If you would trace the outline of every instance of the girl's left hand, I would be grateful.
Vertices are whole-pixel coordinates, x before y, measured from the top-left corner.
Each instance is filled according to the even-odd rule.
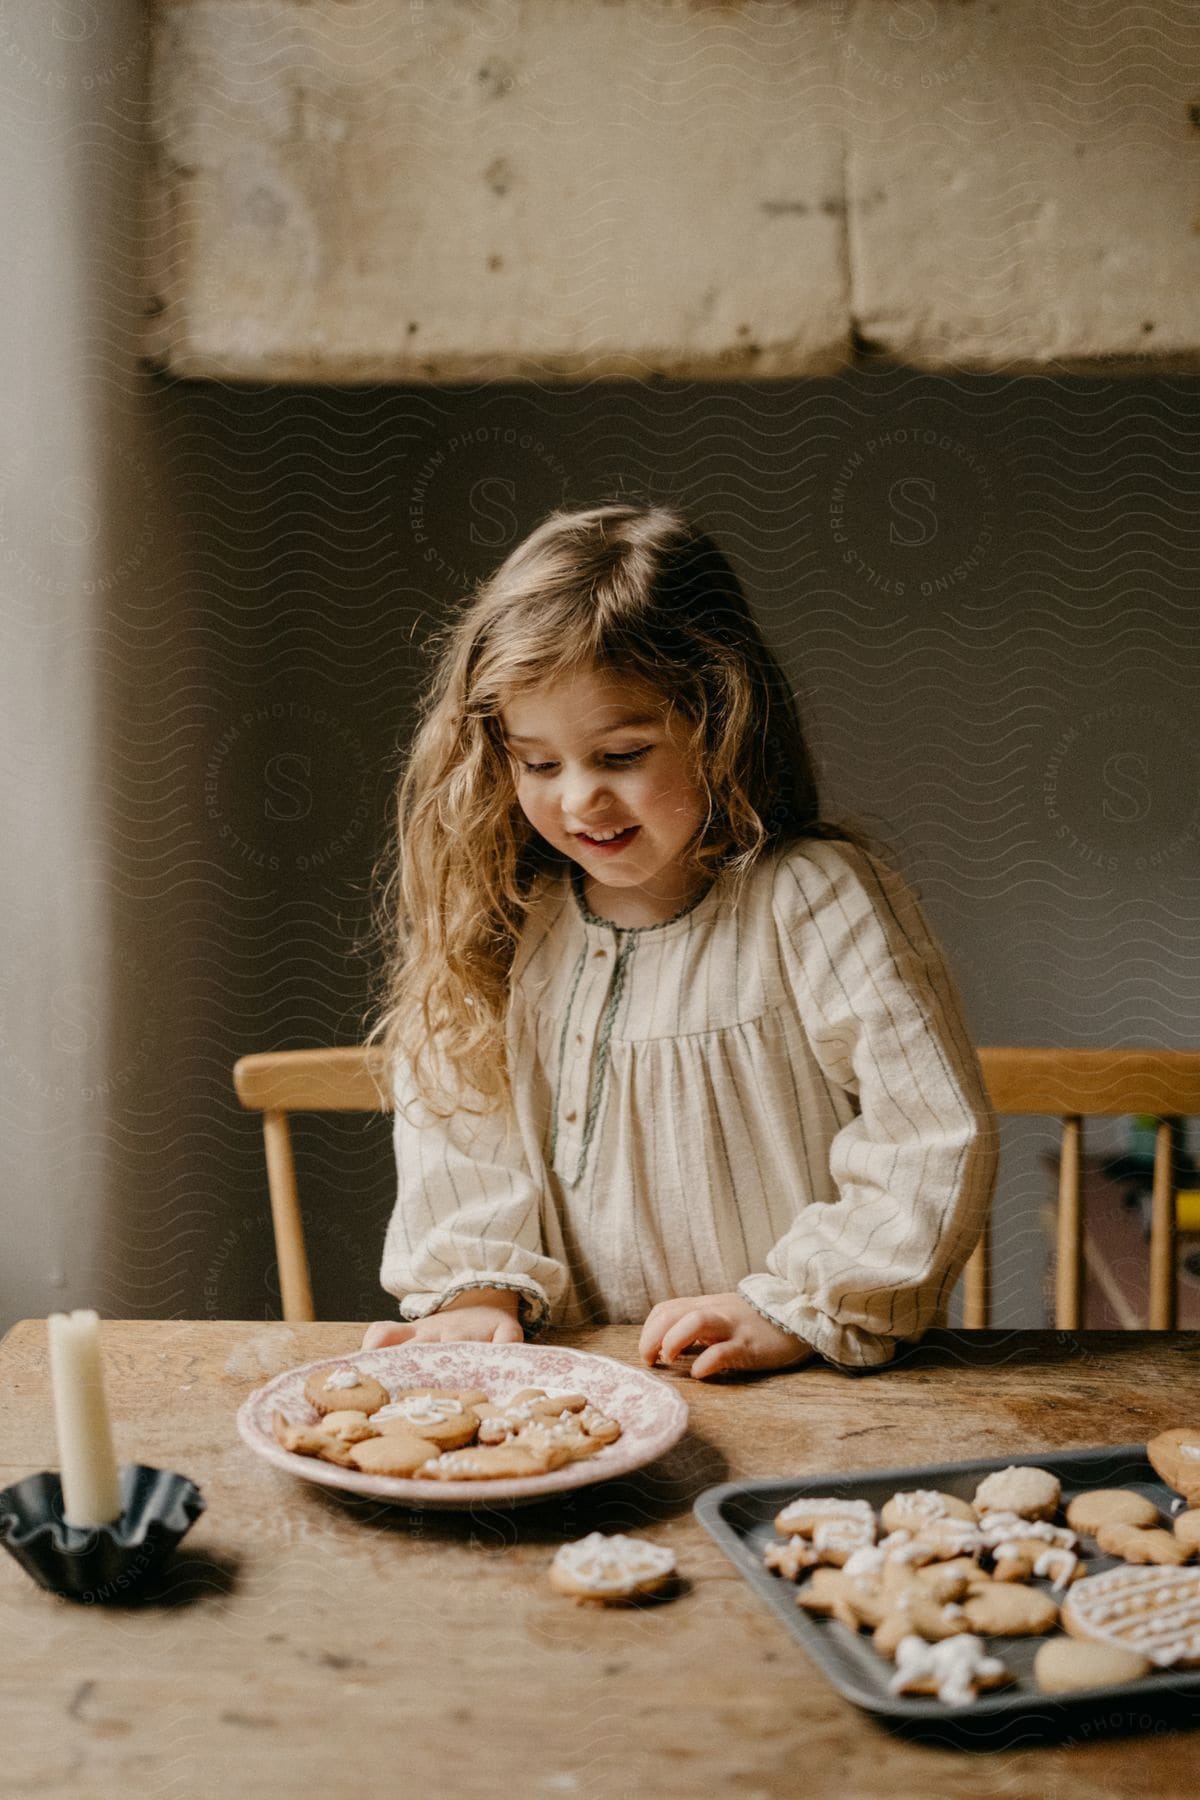
[[[643,1325],[638,1351],[648,1364],[674,1361],[694,1345],[707,1346],[691,1368],[692,1377],[702,1379],[722,1372],[781,1369],[804,1363],[815,1354],[811,1346],[793,1334],[773,1325],[736,1292],[668,1300],[655,1305]]]

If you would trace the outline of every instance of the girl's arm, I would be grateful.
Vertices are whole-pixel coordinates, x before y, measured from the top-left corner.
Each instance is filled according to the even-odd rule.
[[[829,1165],[840,1199],[806,1206],[768,1255],[766,1272],[745,1277],[737,1291],[767,1319],[797,1335],[835,1362],[855,1366],[886,1363],[900,1340],[919,1337],[938,1316],[979,1234],[990,1200],[996,1165],[996,1129],[954,984],[910,890],[896,873],[850,846],[816,842],[781,860],[774,899],[781,946],[813,1053],[826,1076],[855,1100],[859,1111],[833,1138]]]
[[[474,1115],[461,1111],[448,1120],[432,1119],[418,1098],[408,1070],[398,1080],[394,1135],[399,1194],[386,1233],[380,1284],[399,1299],[402,1320],[418,1320],[456,1305],[491,1304],[498,1291],[510,1297],[519,1325],[532,1331],[543,1325],[568,1286],[563,1264],[542,1252],[539,1195],[512,1115]]]

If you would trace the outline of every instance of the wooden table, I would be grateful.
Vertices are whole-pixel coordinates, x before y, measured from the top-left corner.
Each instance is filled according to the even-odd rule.
[[[123,1608],[82,1607],[41,1592],[9,1557],[0,1557],[0,1641],[4,1648],[1,1795],[113,1800],[115,1796],[292,1800],[297,1796],[549,1797],[837,1796],[837,1800],[961,1800],[962,1795],[1094,1800],[1099,1796],[1195,1794],[1199,1740],[1187,1731],[1128,1737],[1083,1733],[1066,1745],[975,1752],[911,1743],[880,1728],[834,1693],[691,1517],[701,1489],[728,1478],[837,1471],[1137,1440],[1200,1412],[1200,1339],[1191,1334],[936,1333],[886,1372],[860,1378],[817,1367],[722,1386],[671,1372],[691,1405],[691,1430],[661,1463],[549,1507],[474,1514],[414,1513],[341,1497],[284,1475],[242,1446],[233,1421],[239,1401],[270,1372],[358,1347],[362,1327],[353,1323],[105,1322],[106,1367],[119,1458],[183,1470],[202,1486],[208,1505],[149,1601]],[[576,1607],[550,1590],[545,1571],[556,1544],[595,1529],[638,1531],[675,1548],[686,1586],[674,1602],[632,1612]],[[0,1484],[56,1462],[43,1320],[18,1323],[0,1344]],[[560,1337],[582,1348],[634,1361],[637,1330],[617,1326]]]

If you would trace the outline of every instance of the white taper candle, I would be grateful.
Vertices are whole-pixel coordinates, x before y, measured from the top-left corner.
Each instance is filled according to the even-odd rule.
[[[88,1527],[114,1521],[122,1511],[119,1481],[103,1380],[98,1313],[79,1309],[69,1314],[51,1314],[48,1322],[50,1361],[65,1517],[69,1525]]]

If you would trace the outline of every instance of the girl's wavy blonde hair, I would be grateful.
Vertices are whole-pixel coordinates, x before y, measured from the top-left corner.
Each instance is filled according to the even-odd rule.
[[[767,847],[808,837],[865,842],[853,826],[822,819],[812,758],[786,679],[752,618],[738,578],[716,543],[672,508],[613,503],[582,511],[553,513],[519,545],[432,642],[438,657],[399,782],[390,875],[383,890],[381,920],[388,960],[386,991],[372,1039],[409,1062],[417,1091],[434,1116],[495,1111],[509,1102],[505,1019],[510,971],[525,915],[570,863],[535,833],[517,803],[513,759],[503,740],[500,710],[519,693],[587,670],[650,688],[687,728],[691,772],[708,797],[708,816],[683,854],[686,867],[710,880],[720,872],[736,891]]]

